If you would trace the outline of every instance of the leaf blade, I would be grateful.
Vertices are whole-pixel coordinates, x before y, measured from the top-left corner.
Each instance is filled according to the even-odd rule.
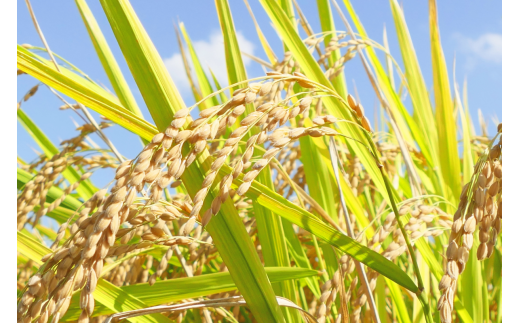
[[[95,18],[85,0],[75,0],[77,6],[94,47],[100,61],[118,98],[123,106],[136,115],[141,118],[144,118],[141,111],[138,106],[132,93],[107,42]]]
[[[27,73],[44,83],[103,115],[128,130],[147,140],[151,140],[157,132],[157,128],[143,119],[136,116],[120,105],[113,96],[97,85],[87,81],[79,76],[64,69],[60,73],[48,64],[50,62],[31,53],[20,46],[17,46],[17,67]]]
[[[123,292],[128,293],[138,298],[144,303],[146,307],[174,302],[189,298],[196,298],[218,293],[228,292],[237,289],[229,272],[222,272],[191,277],[187,277],[168,280],[157,281],[152,288],[146,283],[124,286],[120,288]],[[302,279],[317,276],[317,271],[297,268],[267,267],[265,269],[270,281],[276,282],[293,279]],[[77,319],[81,311],[79,304],[79,295],[73,297],[69,310],[64,317],[65,320],[70,320]],[[93,316],[106,315],[114,313],[110,308],[101,304],[96,304]]]
[[[435,0],[429,0],[430,26],[430,35],[433,75],[435,106],[435,115],[437,123],[439,138],[439,151],[442,151],[445,158],[440,159],[440,163],[443,177],[447,187],[448,196],[450,200],[455,202],[461,191],[460,162],[458,154],[456,126],[453,111],[454,108],[449,83],[447,68],[440,40],[440,33],[438,28],[436,3]]]

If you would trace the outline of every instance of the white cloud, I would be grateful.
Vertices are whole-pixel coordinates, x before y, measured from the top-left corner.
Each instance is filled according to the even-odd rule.
[[[211,75],[209,71],[209,66],[222,86],[228,84],[226,64],[223,37],[220,31],[212,31],[208,40],[192,40],[193,46],[197,54],[198,58],[208,77],[211,81]],[[173,80],[181,93],[190,89],[189,83],[180,52],[174,54],[170,57],[164,59],[164,62]],[[241,51],[253,55],[255,47],[253,43],[245,38],[241,32],[237,30],[237,38]],[[195,78],[193,66],[186,47],[185,52],[190,65],[192,75]],[[249,57],[242,56],[245,67],[249,66],[252,60]]]
[[[482,60],[488,61],[496,63],[501,63],[502,59],[502,35],[494,33],[485,33],[476,39],[472,39],[461,35],[456,33],[455,37],[458,42],[460,47],[463,52],[469,53],[473,56]]]

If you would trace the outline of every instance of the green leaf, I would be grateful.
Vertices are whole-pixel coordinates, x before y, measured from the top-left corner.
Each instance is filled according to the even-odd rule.
[[[285,13],[287,17],[289,17],[291,24],[294,28],[298,28],[295,12],[294,14],[293,2],[290,0],[280,0],[278,1],[279,3],[281,8]]]
[[[406,304],[404,301],[404,298],[398,285],[391,281],[385,278],[385,281],[389,289],[390,293],[394,306],[396,312],[399,319],[398,322],[403,323],[412,323],[411,319],[410,319]]]
[[[39,267],[44,263],[41,260],[42,257],[48,254],[52,251],[48,248],[35,239],[29,234],[25,232],[21,231],[17,231],[17,251],[31,260]]]
[[[137,104],[113,54],[100,28],[85,0],[75,0],[77,6],[94,47],[113,88],[122,105],[134,114],[143,119],[142,113]]]
[[[324,153],[329,151],[323,138],[315,138],[308,136],[300,137],[301,153],[301,160],[303,164],[310,196],[314,199],[337,224],[338,220],[338,216],[336,207],[336,203],[339,199],[338,191],[333,176],[329,171],[327,165],[330,164],[330,158]],[[308,127],[312,123],[306,119],[304,125]]]
[[[502,322],[502,281],[501,276],[498,280],[498,285],[497,283],[498,288],[497,293],[497,307],[498,307],[496,320],[498,321],[496,322]]]
[[[194,98],[196,102],[198,102],[202,100],[202,96],[198,88],[196,87],[195,82],[191,73],[191,71],[183,43],[182,42],[181,36],[176,25],[174,25],[178,44],[184,67]]]
[[[473,158],[473,154],[471,140],[471,120],[469,120],[461,101],[457,83],[455,81],[455,77],[454,75],[455,93],[456,105],[457,105],[460,118],[463,146],[463,152],[462,163],[463,167],[462,171],[463,175],[463,183],[468,183],[471,179],[472,174],[473,176],[473,167],[474,163]]]
[[[277,59],[275,54],[264,35],[260,27],[257,22],[253,12],[251,9],[249,4],[247,0],[244,0],[245,3],[250,14],[256,29],[258,37],[266,55],[273,66],[277,63]]]
[[[164,246],[159,246],[157,245],[152,247],[144,249],[140,249],[137,251],[131,252],[126,254],[122,257],[118,257],[116,261],[110,262],[106,262],[102,270],[101,276],[106,274],[115,268],[120,264],[126,260],[142,254],[151,255],[155,257],[159,262],[163,256],[169,248]],[[176,257],[172,257],[169,262],[169,263],[177,261],[176,262],[177,267],[180,267],[180,263]]]
[[[157,128],[143,119],[136,116],[127,110],[116,101],[116,98],[101,87],[63,68],[60,73],[55,69],[51,62],[39,57],[18,45],[17,50],[17,67],[23,71],[51,87],[64,94],[81,103],[141,137],[150,141],[157,132]]]
[[[224,203],[221,208],[220,212],[210,221],[206,228],[212,237],[225,263],[229,269],[235,283],[244,296],[256,320],[270,322],[270,321],[283,322],[282,312],[276,301],[274,292],[269,282],[259,258],[248,234],[245,229],[241,219],[236,212],[236,209],[232,203]],[[188,191],[194,195],[201,185],[201,180],[198,184],[191,181],[190,184],[195,185],[195,189],[188,184]],[[189,178],[201,177],[189,172],[193,168],[189,168],[187,174],[183,175]]]
[[[346,253],[355,259],[413,292],[417,292],[418,288],[408,275],[395,264],[379,254],[355,241],[354,240],[322,222],[309,212],[290,202],[286,199],[278,194],[273,192],[258,182],[254,181],[246,195],[253,200],[253,203],[257,203],[262,205],[286,219],[315,235],[319,238]]]
[[[470,252],[469,258],[464,271],[463,275],[461,275],[461,288],[459,291],[460,298],[468,312],[474,321],[479,322],[484,322],[483,313],[483,299],[482,288],[478,287],[485,285],[482,278],[481,262],[477,258],[477,248],[472,248]],[[474,240],[478,239],[477,233],[474,233]]]
[[[213,72],[210,67],[210,69],[209,69],[214,83],[217,90],[218,91],[220,91],[222,88],[218,81],[218,80]],[[221,102],[226,102],[228,99],[224,91],[223,91],[219,93],[219,96],[221,100]]]
[[[440,278],[443,276],[444,272],[440,262],[436,258],[432,250],[432,246],[428,242],[426,239],[419,239],[415,241],[415,245],[421,255],[423,259],[428,265],[431,274],[433,274],[440,282]]]
[[[376,289],[374,294],[375,294],[377,304],[377,308],[379,316],[381,323],[389,323],[390,321],[387,310],[386,309],[386,289],[385,278],[382,276],[378,276],[377,281]],[[393,297],[391,293],[391,295],[393,301]]]
[[[253,208],[255,213],[256,225],[258,232],[258,237],[260,240],[265,265],[275,267],[288,267],[292,264],[290,262],[288,249],[286,245],[286,238],[283,226],[283,219],[266,208],[264,206],[253,204]],[[294,283],[290,281],[272,284],[275,294],[282,296],[296,302],[296,294],[295,296],[296,287]],[[258,176],[259,182],[267,185],[270,189],[274,188],[271,179],[270,167],[266,167]],[[285,315],[285,319],[289,322],[299,321],[298,313],[287,308],[281,308]],[[293,232],[293,228],[287,228]]]
[[[305,172],[310,194],[321,206],[327,206],[325,209],[330,216],[337,221],[336,201],[340,199],[336,188],[337,184],[335,179],[326,141],[321,138],[305,137],[300,138],[301,152],[301,160],[304,165]],[[341,189],[344,194],[344,197],[349,208],[356,218],[360,227],[366,230],[366,236],[368,239],[372,238],[374,231],[373,227],[369,225],[370,222],[366,215],[360,200],[355,196],[349,184],[347,184],[342,175],[340,181]],[[313,124],[309,120],[305,120],[304,124],[307,128]]]
[[[417,125],[404,106],[401,101],[398,94],[395,92],[390,79],[379,60],[374,49],[370,46],[365,49],[368,61],[372,64],[378,82],[383,92],[389,103],[392,112],[396,120],[397,126],[402,133],[404,138],[408,143],[413,144],[415,140],[425,155],[425,157],[431,164],[431,157],[430,152],[425,144],[424,138],[422,138],[422,134]],[[362,39],[369,39],[369,38],[353,8],[349,0],[345,0],[343,1],[352,20],[358,32]]]
[[[468,312],[463,304],[457,296],[455,296],[454,299],[454,307],[458,316],[459,316],[460,320],[465,323],[473,323],[474,321],[473,319]],[[497,321],[500,322],[500,321],[501,320]]]
[[[452,97],[450,91],[450,84],[445,60],[441,44],[439,30],[437,20],[437,12],[435,0],[429,0],[430,24],[430,32],[433,78],[437,131],[439,135],[439,151],[443,153],[443,158],[440,159],[440,163],[444,180],[448,189],[447,192],[452,194],[446,197],[455,203],[460,194],[461,190],[460,162],[458,154],[456,126],[454,115],[454,109]]]
[[[267,209],[260,205],[253,204],[253,208],[256,220],[258,235],[262,249],[262,253],[264,260],[265,266],[288,267],[291,265],[281,218]],[[228,1],[226,0],[217,0],[216,5],[221,28],[224,38],[224,44],[228,73],[228,77],[230,84],[247,80],[247,74],[242,59],[240,50]],[[273,284],[273,289],[276,294],[296,302],[296,285],[291,281],[287,281]],[[257,180],[271,189],[275,189],[272,182],[270,168],[267,167],[258,174]],[[285,307],[276,309],[283,311],[285,319],[288,323],[301,321],[299,313],[291,309]],[[252,104],[246,104],[246,114],[252,113],[256,110]],[[259,132],[255,128],[250,134],[246,135],[246,140],[249,136]],[[244,82],[239,88],[247,86]],[[255,156],[259,156],[260,152],[256,152]]]
[[[302,245],[296,235],[293,229],[292,224],[288,221],[283,222],[285,237],[286,235],[288,250],[292,258],[295,262],[298,267],[305,269],[313,269]],[[305,279],[308,286],[311,291],[316,297],[320,297],[321,293],[317,277],[312,276]],[[290,232],[291,234],[287,234]]]
[[[317,0],[318,11],[321,25],[322,32],[335,31],[334,21],[331,9],[329,0]],[[344,72],[342,71],[331,81],[339,95],[345,99],[346,99],[348,94],[347,89]],[[328,60],[328,66],[330,67],[341,58],[341,54],[339,48],[333,51]],[[324,40],[324,45],[327,46],[332,38],[332,35],[327,35]]]
[[[112,311],[112,313],[128,311],[148,307],[145,303],[137,297],[131,293],[129,293],[105,280],[99,280],[93,295],[96,301]],[[147,315],[130,318],[128,320],[135,323],[170,323],[174,322],[161,314],[156,313]],[[68,312],[70,312],[70,307]]]
[[[147,307],[175,302],[190,298],[196,298],[214,294],[232,291],[237,289],[229,272],[221,272],[212,274],[158,281],[152,286],[147,283],[123,286],[118,290],[137,298],[144,303],[143,307]],[[286,280],[307,278],[316,276],[317,272],[313,270],[295,268],[273,267],[266,267],[265,270],[271,282],[277,282]],[[78,318],[81,312],[79,305],[79,295],[74,295],[69,309],[67,313],[64,317],[64,320],[70,321]],[[108,315],[115,312],[108,306],[96,303],[93,316]]]
[[[201,65],[197,55],[186,30],[183,23],[180,23],[180,29],[184,38],[185,43],[186,42],[195,71],[200,89],[202,97],[206,97],[214,92],[208,78]],[[202,103],[199,107],[202,110],[219,104],[216,97],[212,97]]]
[[[406,80],[414,109],[414,118],[422,132],[428,146],[428,150],[431,151],[433,156],[438,156],[437,148],[437,130],[435,126],[433,111],[430,102],[428,93],[410,35],[407,26],[404,15],[396,0],[390,0],[391,7],[404,65]]]
[[[227,0],[215,0],[215,3],[222,32],[224,40],[225,50],[226,64],[228,75],[228,80],[230,85],[247,79],[246,71],[243,62],[237,39],[233,21],[229,5]],[[235,89],[246,87],[246,83],[230,89],[232,93]]]
[[[47,213],[46,216],[55,220],[60,224],[67,222],[71,217],[73,222],[74,221],[79,217],[79,213],[70,209],[63,207],[59,206],[53,210],[52,211]],[[39,206],[35,206],[35,211],[39,210]],[[45,207],[48,207],[49,203],[45,203]]]
[[[119,0],[115,1],[101,0],[101,4],[136,83],[151,114],[159,130],[164,130],[173,118],[174,112],[186,106],[185,105],[160,56],[143,27],[131,5],[128,0]]]

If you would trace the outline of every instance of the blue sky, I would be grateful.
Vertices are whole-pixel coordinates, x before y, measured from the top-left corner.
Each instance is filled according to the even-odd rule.
[[[502,7],[499,1],[485,1],[458,0],[454,1],[438,1],[438,12],[442,43],[451,79],[453,74],[453,61],[456,54],[456,78],[461,87],[464,79],[468,80],[468,99],[473,121],[478,124],[478,109],[482,110],[484,117],[489,120],[490,130],[494,134],[492,118],[502,119]],[[222,84],[227,84],[222,39],[214,2],[210,0],[198,0],[142,1],[132,0],[132,5],[163,59],[187,104],[194,104],[182,66],[173,24],[180,21],[184,23],[197,51],[202,64],[211,66]],[[74,64],[96,81],[110,88],[110,84],[97,57],[76,7],[74,1],[32,1],[34,10],[51,49]],[[75,135],[73,119],[79,122],[79,118],[71,111],[61,111],[57,109],[62,104],[47,88],[41,87],[36,96],[21,106],[24,110],[56,144]],[[389,1],[377,0],[362,1],[351,0],[369,36],[379,43],[383,43],[383,27],[387,28],[390,51],[402,67],[402,63]],[[432,81],[427,0],[405,0],[401,2],[427,86],[431,91]],[[246,52],[267,60],[259,43],[255,29],[243,0],[229,0],[241,49]],[[372,116],[376,98],[358,58],[347,64],[345,71],[349,92],[356,87],[365,108]],[[103,31],[143,112],[146,108],[122,55],[101,7],[97,1],[87,1]],[[24,0],[17,0],[17,40],[19,44],[27,43],[37,46],[43,46],[34,29]],[[105,131],[124,156],[131,158],[141,149],[137,138],[125,130],[114,127]],[[250,0],[250,4],[263,31],[278,56],[283,56],[283,48],[261,5],[255,0]],[[18,125],[17,133],[18,155],[28,161],[35,159],[37,147],[22,127]],[[315,1],[305,0],[299,3],[315,33],[321,30]],[[17,101],[38,81],[27,75],[17,77]],[[245,59],[249,78],[263,75],[263,70],[257,63]],[[337,14],[335,20],[337,30],[345,30]],[[96,142],[101,143],[98,138],[92,137]],[[152,120],[147,113],[146,118]]]

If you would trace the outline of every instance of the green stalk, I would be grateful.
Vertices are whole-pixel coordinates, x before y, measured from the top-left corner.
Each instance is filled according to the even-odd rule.
[[[370,144],[376,163],[380,171],[383,178],[386,190],[388,194],[392,209],[395,215],[400,229],[404,238],[411,257],[412,258],[413,266],[414,271],[417,277],[418,292],[416,294],[420,301],[424,311],[425,318],[428,323],[434,323],[433,318],[432,318],[428,301],[423,293],[424,289],[424,285],[423,281],[418,265],[417,259],[415,253],[411,244],[409,238],[406,233],[404,227],[401,217],[399,213],[392,193],[391,184],[387,175],[379,158],[375,145],[368,132],[364,132],[365,136]]]

